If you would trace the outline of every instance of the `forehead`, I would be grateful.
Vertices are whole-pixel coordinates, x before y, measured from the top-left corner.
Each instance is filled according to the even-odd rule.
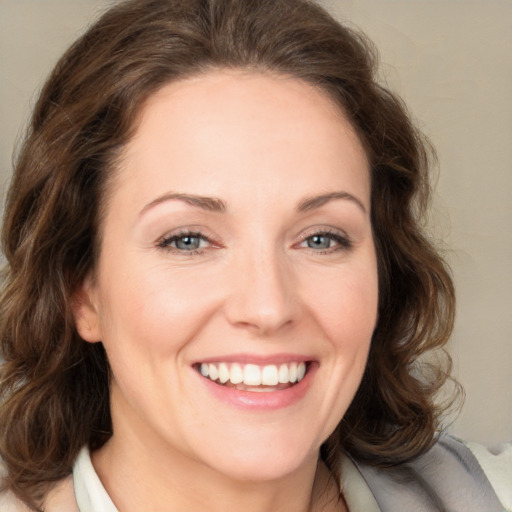
[[[222,197],[227,192],[226,180],[239,182],[238,193],[245,182],[248,188],[256,186],[264,193],[282,188],[285,183],[294,183],[300,188],[301,181],[318,182],[318,188],[328,188],[341,178],[361,195],[368,195],[368,165],[365,152],[356,133],[340,108],[324,90],[295,78],[237,70],[216,70],[184,80],[170,83],[151,96],[142,109],[135,135],[126,148],[120,167],[119,184],[133,180],[139,196],[149,195],[150,176],[158,175],[157,182],[177,192],[191,192]]]

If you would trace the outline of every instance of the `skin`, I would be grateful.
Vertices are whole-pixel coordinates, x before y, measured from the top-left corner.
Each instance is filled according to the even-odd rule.
[[[344,415],[362,378],[377,314],[377,266],[370,219],[370,182],[368,164],[362,145],[348,121],[325,93],[296,79],[253,72],[219,70],[167,85],[149,99],[143,110],[137,132],[128,145],[107,201],[98,266],[77,294],[75,312],[78,331],[89,342],[103,341],[112,369],[111,398],[114,436],[91,460],[119,511],[152,510],[187,511],[218,510],[271,511],[346,510],[317,452]],[[280,354],[307,355],[317,367],[305,396],[287,407],[247,411],[214,397],[193,365],[200,360],[243,354],[271,357]],[[196,251],[180,250],[172,236],[190,230],[204,237]],[[214,211],[171,194],[183,194],[212,198],[224,211]],[[316,233],[326,245],[322,250],[311,242]],[[324,196],[304,208],[305,199]]]

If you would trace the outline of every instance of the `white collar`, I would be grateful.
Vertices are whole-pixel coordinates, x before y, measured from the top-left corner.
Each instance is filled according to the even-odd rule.
[[[73,482],[77,504],[80,512],[118,512],[110,497],[103,486],[92,464],[88,447],[83,447],[80,452],[73,466]]]
[[[80,452],[73,467],[73,480],[77,504],[80,512],[118,512],[110,497],[103,486],[92,464],[88,448],[84,447]],[[341,463],[341,487],[350,512],[380,512],[380,509],[370,489],[354,464],[347,456],[343,456]]]

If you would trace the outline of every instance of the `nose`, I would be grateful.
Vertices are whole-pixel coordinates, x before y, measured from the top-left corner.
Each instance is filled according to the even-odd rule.
[[[294,323],[298,317],[298,300],[296,284],[290,264],[285,257],[271,251],[260,251],[256,254],[243,256],[231,265],[230,280],[230,293],[225,305],[225,311],[229,322],[237,327],[245,328],[258,335],[267,335],[272,334]]]

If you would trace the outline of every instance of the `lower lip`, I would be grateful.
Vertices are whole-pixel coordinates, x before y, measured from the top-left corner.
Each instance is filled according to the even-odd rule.
[[[203,376],[195,370],[194,371],[210,392],[218,399],[232,406],[244,409],[255,410],[274,410],[288,407],[298,402],[304,397],[311,386],[313,379],[318,367],[317,363],[310,363],[307,373],[300,382],[286,389],[266,392],[256,392],[246,391],[220,385]]]

